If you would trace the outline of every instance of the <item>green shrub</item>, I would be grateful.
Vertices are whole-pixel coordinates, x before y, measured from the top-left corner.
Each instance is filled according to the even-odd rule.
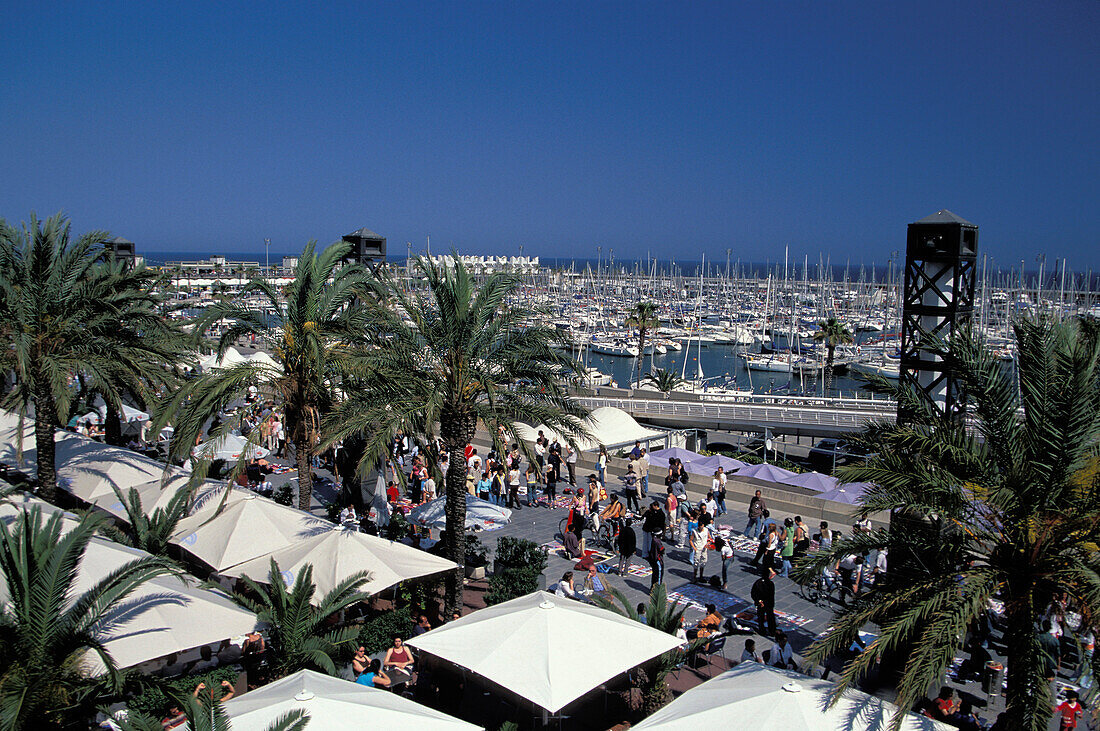
[[[487,566],[488,547],[487,549],[476,534],[470,534],[465,536],[465,565],[469,567]]]
[[[763,463],[763,459],[757,455],[749,454],[740,454],[735,457],[742,462],[748,464],[759,464]]]
[[[289,484],[280,487],[273,492],[273,500],[277,503],[282,505],[291,506],[293,501],[293,490]]]
[[[488,590],[484,598],[487,605],[495,605],[533,592],[538,589],[538,579],[542,570],[537,570],[533,567],[524,567],[522,568],[508,568],[497,574],[493,574],[489,579]]]
[[[169,709],[174,703],[166,691],[173,690],[180,695],[190,695],[199,683],[203,682],[209,687],[219,687],[223,679],[235,685],[240,671],[236,667],[226,666],[169,680],[155,681],[146,684],[144,688],[127,702],[127,706],[131,711],[143,713],[158,719],[164,717]]]
[[[505,568],[529,568],[534,569],[536,574],[541,572],[547,567],[547,555],[538,544],[530,540],[508,536],[503,536],[498,541],[495,553],[495,560]]]
[[[401,608],[380,614],[364,623],[358,634],[358,646],[364,647],[367,654],[372,654],[387,649],[392,645],[394,637],[410,638],[415,624],[407,608]]]

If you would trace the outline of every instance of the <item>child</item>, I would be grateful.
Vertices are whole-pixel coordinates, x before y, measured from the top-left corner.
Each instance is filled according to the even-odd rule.
[[[1071,689],[1066,691],[1066,700],[1055,707],[1055,711],[1060,717],[1060,729],[1076,729],[1078,721],[1083,715],[1083,707],[1078,701],[1078,693]]]
[[[714,543],[715,549],[719,551],[721,562],[721,578],[722,580],[721,587],[724,592],[727,587],[727,581],[728,565],[732,562],[734,554],[732,547],[721,536],[714,538]]]

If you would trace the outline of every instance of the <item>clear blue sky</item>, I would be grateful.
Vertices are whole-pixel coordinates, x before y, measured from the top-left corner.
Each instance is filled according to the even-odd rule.
[[[275,252],[297,250],[311,237],[326,243],[365,225],[387,236],[393,253],[406,243],[476,252],[595,257],[596,245],[626,257],[707,258],[776,261],[787,243],[794,254],[880,262],[904,245],[905,225],[944,206],[981,225],[981,250],[1003,265],[1065,255],[1074,269],[1100,268],[1100,92],[1100,4],[1094,0],[1046,2],[812,2],[359,3],[5,3],[0,131],[0,216],[13,220],[65,210],[78,230],[101,227],[138,242],[139,250],[259,251],[268,236]]]

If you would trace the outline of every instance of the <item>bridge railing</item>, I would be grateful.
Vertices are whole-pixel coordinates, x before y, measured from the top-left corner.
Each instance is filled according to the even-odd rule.
[[[809,398],[802,403],[781,405],[748,401],[715,403],[709,402],[689,402],[668,400],[583,396],[577,398],[589,408],[614,407],[637,416],[676,416],[703,420],[748,422],[777,424],[799,424],[809,426],[828,426],[858,428],[872,420],[889,417],[891,410],[884,407],[875,409],[855,408],[848,404],[830,403],[815,403]]]

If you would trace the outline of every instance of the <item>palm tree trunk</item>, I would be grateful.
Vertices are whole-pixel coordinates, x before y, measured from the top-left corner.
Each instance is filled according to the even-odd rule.
[[[461,612],[463,604],[463,583],[465,563],[466,471],[465,447],[473,439],[477,422],[476,415],[456,408],[443,410],[440,420],[440,434],[448,455],[448,471],[444,478],[446,501],[445,505],[446,529],[443,539],[445,557],[458,564],[458,568],[446,576],[445,616],[450,617],[456,611]]]
[[[124,445],[122,436],[121,415],[119,408],[109,399],[105,399],[106,407],[104,429],[104,439],[107,444],[120,447]]]
[[[310,462],[310,452],[306,438],[299,436],[293,440],[296,464],[298,472],[299,497],[298,506],[300,510],[309,512],[311,507],[312,491],[312,466]]]
[[[1035,611],[1032,602],[1025,600],[1010,601],[1006,596],[1005,608],[1007,628],[1004,637],[1006,645],[1006,656],[1011,658],[1012,671],[1008,675],[1008,684],[1006,698],[1006,728],[1020,729],[1024,731],[1038,731],[1046,728],[1054,702],[1049,684],[1038,670],[1043,664],[1042,654],[1043,650],[1039,645],[1034,627]]]
[[[54,439],[56,406],[51,392],[43,375],[35,380],[35,435],[37,470],[37,475],[40,497],[52,503],[56,501],[57,483],[55,460],[55,444]]]
[[[824,377],[824,397],[829,395],[832,380],[835,349],[831,346],[827,346],[827,354]]]

